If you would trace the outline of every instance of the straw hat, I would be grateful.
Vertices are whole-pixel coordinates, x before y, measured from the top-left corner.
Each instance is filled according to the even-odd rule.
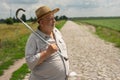
[[[53,10],[52,11],[49,7],[45,6],[41,6],[43,7],[40,7],[35,11],[37,19],[37,21],[38,21],[43,18],[49,14],[53,13],[53,14],[59,11],[59,8],[57,8]]]

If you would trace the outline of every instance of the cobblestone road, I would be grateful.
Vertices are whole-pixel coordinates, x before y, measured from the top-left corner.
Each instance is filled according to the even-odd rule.
[[[78,25],[72,22],[73,21],[68,21],[61,30],[62,33],[65,41],[67,45],[68,49],[68,53],[70,61],[70,70],[73,71],[77,72],[78,76],[76,77],[72,77],[68,80],[120,80],[120,49],[117,48],[113,46],[113,44],[106,42],[105,41],[100,39],[96,36],[90,32],[90,26],[86,25],[88,26],[82,25]]]

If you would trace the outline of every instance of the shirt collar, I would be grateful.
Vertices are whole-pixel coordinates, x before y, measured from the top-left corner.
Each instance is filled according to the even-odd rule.
[[[41,32],[38,28],[36,31],[42,38],[46,39],[50,38],[50,36],[45,34],[46,33]]]
[[[36,31],[39,35],[45,39],[46,39],[50,38],[50,36],[42,32],[38,29]],[[54,35],[56,33],[56,29],[54,27],[53,31]]]

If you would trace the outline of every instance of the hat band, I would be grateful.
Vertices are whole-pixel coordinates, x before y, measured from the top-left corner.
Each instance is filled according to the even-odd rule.
[[[52,11],[50,11],[44,14],[39,17],[38,18],[39,21],[41,17],[42,18],[46,15],[50,13]]]

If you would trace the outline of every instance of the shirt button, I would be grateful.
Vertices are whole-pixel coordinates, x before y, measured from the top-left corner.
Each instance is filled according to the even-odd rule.
[[[63,43],[60,41],[59,39],[59,43]]]
[[[45,36],[46,39],[49,37]]]

